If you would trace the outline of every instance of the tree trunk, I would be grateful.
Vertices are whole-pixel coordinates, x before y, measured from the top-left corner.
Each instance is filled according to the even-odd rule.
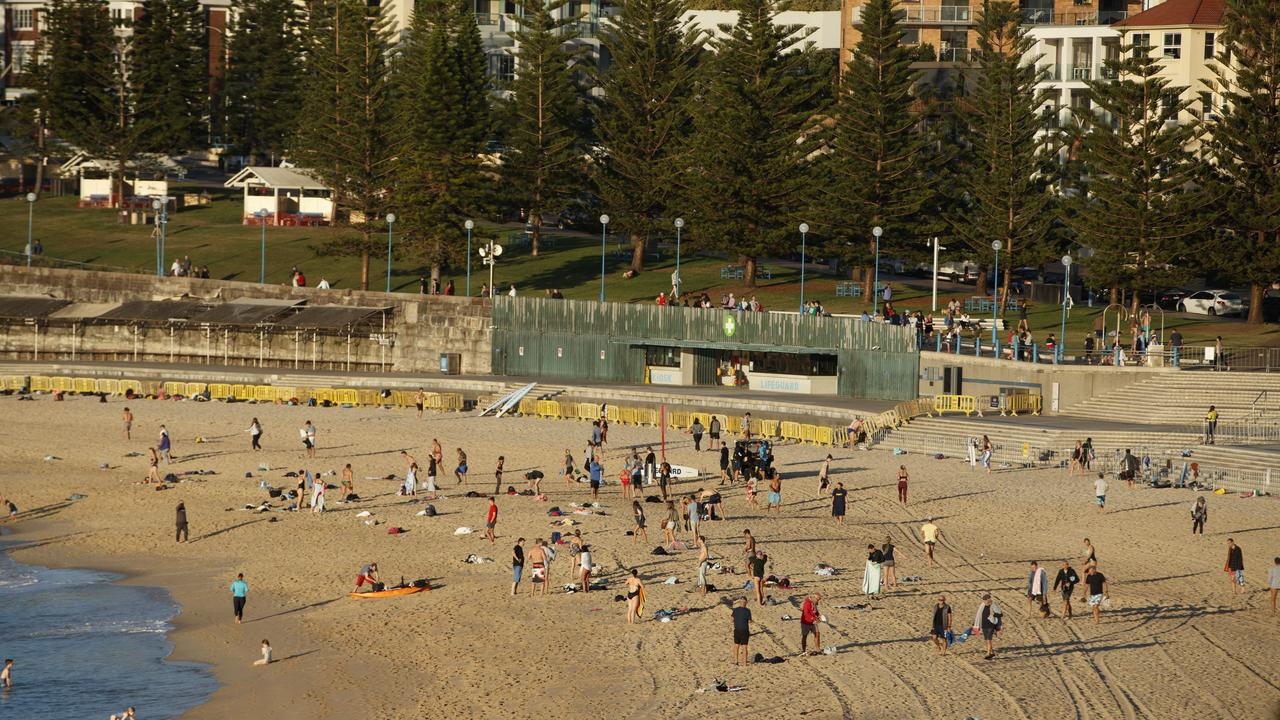
[[[863,295],[864,299],[872,299],[874,291],[873,287],[875,280],[875,268],[870,266],[863,269]]]
[[[975,296],[984,297],[988,294],[988,276],[985,268],[979,268],[975,283]]]
[[[754,257],[745,257],[743,262],[744,270],[744,283],[746,287],[752,288],[756,288],[755,272],[756,274],[757,259]]]
[[[1118,303],[1118,291],[1115,287],[1109,289],[1109,305],[1114,305]]]
[[[633,272],[638,273],[642,271],[644,260],[644,253],[646,245],[646,238],[638,233],[633,232],[630,236],[630,243],[632,250],[632,256],[630,264],[630,268]]]
[[[40,119],[37,123],[36,131],[37,133],[37,152],[39,161],[36,165],[35,174],[35,187],[31,190],[39,196],[42,191],[47,160],[43,113],[39,113]]]
[[[531,227],[530,240],[530,254],[533,258],[538,256],[541,237],[541,223],[542,217],[540,213],[530,213],[529,218],[529,223]]]
[[[365,249],[362,250],[360,256],[361,260],[360,289],[367,291],[369,287],[370,251],[367,249],[370,241],[370,231],[363,231]]]
[[[1011,274],[1007,261],[1002,278],[996,279],[1001,285],[1001,291],[998,300],[1001,306],[997,308],[998,315],[1003,316],[1008,302]]]
[[[1263,321],[1263,307],[1267,285],[1260,283],[1252,283],[1250,289],[1250,307],[1248,313],[1247,322],[1251,324],[1261,324]]]
[[[441,283],[442,267],[439,262],[433,262],[430,267],[430,274],[429,287],[439,287],[442,295],[444,290],[442,281]]]

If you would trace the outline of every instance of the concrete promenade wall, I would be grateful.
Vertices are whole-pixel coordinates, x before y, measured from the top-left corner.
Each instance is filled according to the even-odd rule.
[[[241,299],[299,300],[311,305],[390,307],[385,332],[392,339],[378,342],[381,327],[352,336],[289,330],[276,332],[247,328],[206,328],[178,323],[167,327],[138,327],[127,324],[54,322],[48,326],[12,325],[0,328],[0,357],[10,360],[36,360],[37,342],[41,359],[75,359],[117,361],[180,362],[296,368],[377,370],[420,373],[438,372],[440,353],[460,353],[463,373],[489,374],[492,354],[489,301],[483,299],[335,289],[324,290],[196,278],[161,278],[136,274],[110,273],[0,265],[0,295],[66,299],[81,303],[115,304],[137,300],[196,300],[212,304]]]
[[[921,353],[920,395],[943,394],[943,367],[962,367],[962,394],[979,396],[998,395],[1000,387],[1017,387],[1042,394],[1044,414],[1055,414],[1053,403],[1054,386],[1057,386],[1057,412],[1064,411],[1093,397],[1103,395],[1134,383],[1163,374],[1180,372],[1172,368],[1154,368],[1062,365],[1022,362],[960,354],[926,351]]]

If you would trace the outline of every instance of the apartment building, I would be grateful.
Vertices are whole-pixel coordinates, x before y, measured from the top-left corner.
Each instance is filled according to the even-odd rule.
[[[1223,16],[1226,10],[1224,0],[1166,0],[1166,2],[1134,15],[1116,24],[1125,46],[1147,46],[1158,57],[1161,77],[1168,80],[1170,87],[1180,89],[1180,100],[1189,104],[1180,114],[1180,121],[1187,122],[1194,118],[1215,119],[1224,102],[1221,83],[1215,69],[1221,67]],[[1229,64],[1225,70],[1229,81],[1231,70]]]

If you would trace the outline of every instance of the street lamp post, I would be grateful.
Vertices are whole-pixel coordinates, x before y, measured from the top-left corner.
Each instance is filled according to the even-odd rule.
[[[391,292],[392,251],[393,233],[393,228],[397,216],[393,213],[388,213],[385,218],[388,225],[388,244],[387,263],[386,286],[386,292]]]
[[[167,224],[167,197],[163,198],[152,200],[152,206],[156,213],[156,224],[159,226],[160,230],[157,258],[158,264],[158,276],[164,276],[164,260]]]
[[[602,214],[599,219],[601,223],[602,227],[601,264],[601,279],[600,302],[605,303],[605,259],[607,232],[607,226],[610,221],[610,217],[606,214]]]
[[[683,218],[677,217],[674,222],[677,233],[677,248],[675,274],[673,285],[677,291],[679,291],[682,278],[680,274],[681,250],[681,231],[685,224]]]
[[[936,235],[932,240],[933,250],[932,296],[932,312],[937,312],[938,269],[939,259],[939,250],[944,248],[940,248],[939,239]]]
[[[472,234],[475,224],[473,220],[469,219],[464,222],[464,226],[467,232],[467,267],[466,294],[469,298],[471,294],[471,262],[472,240]]]
[[[1069,301],[1070,275],[1070,267],[1073,261],[1070,255],[1065,255],[1060,259],[1064,267],[1064,285],[1062,307],[1062,316],[1060,334],[1058,342],[1058,352],[1062,362],[1065,362],[1065,347],[1066,343],[1065,326],[1067,307]]]
[[[879,291],[878,284],[878,277],[879,263],[878,265],[880,239],[883,233],[883,229],[879,226],[875,226],[872,231],[875,241],[875,265],[873,287],[873,310],[872,317],[874,318],[877,312],[878,308]]]
[[[261,230],[260,267],[260,284],[265,284],[265,251],[266,229],[266,219],[270,213],[265,209],[260,209],[253,214],[258,218]]]
[[[995,240],[990,244],[995,254],[993,285],[994,300],[992,332],[992,341],[995,357],[999,358],[999,349],[997,328],[998,316],[1000,307],[999,288],[999,274],[998,269],[999,253],[1003,245],[1000,240]]]
[[[798,228],[802,236],[801,278],[800,279],[800,313],[803,317],[805,313],[804,291],[805,287],[805,267],[806,257],[807,235],[809,228],[808,223],[801,223]]]
[[[26,249],[27,263],[27,267],[31,267],[34,250],[33,233],[33,211],[34,205],[37,199],[37,195],[33,192],[27,194],[25,199],[28,203],[29,208],[28,221],[28,235]]]
[[[489,280],[488,291],[490,299],[496,301],[497,296],[494,286],[494,266],[496,262],[496,258],[502,254],[503,250],[502,246],[494,243],[491,238],[486,245],[482,246],[478,249],[478,253],[484,258],[483,262],[489,265]]]

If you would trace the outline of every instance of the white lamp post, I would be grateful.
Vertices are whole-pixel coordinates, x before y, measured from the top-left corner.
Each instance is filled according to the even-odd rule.
[[[806,254],[807,234],[809,230],[808,224],[802,222],[798,228],[802,236],[801,280],[800,285],[800,314],[803,316],[805,312],[804,291],[805,287],[805,272]]]
[[[876,315],[878,307],[879,292],[878,283],[878,264],[880,239],[883,234],[883,229],[879,226],[875,226],[872,231],[875,241],[875,264],[873,288],[873,309],[872,318]]]
[[[1065,255],[1060,259],[1064,267],[1064,284],[1062,306],[1062,316],[1060,334],[1057,348],[1059,355],[1054,358],[1059,357],[1065,363],[1065,346],[1066,342],[1065,325],[1067,306],[1069,299],[1070,275],[1070,267],[1073,261],[1070,255]]]
[[[33,192],[27,194],[25,198],[28,203],[29,208],[28,221],[28,235],[26,249],[27,263],[27,267],[31,267],[34,250],[33,235],[33,211],[34,205],[37,199],[37,195]]]
[[[158,257],[158,276],[163,276],[164,272],[164,260],[167,224],[167,198],[152,200],[152,206],[156,213],[156,222],[160,229],[157,259]]]
[[[599,219],[602,225],[601,266],[601,279],[600,302],[605,303],[605,256],[606,248],[607,226],[610,221],[610,217],[606,214],[602,214]]]
[[[1002,242],[999,240],[995,240],[990,244],[995,254],[993,286],[994,299],[992,333],[992,344],[998,358],[998,337],[997,330],[998,314],[1000,309],[999,286],[999,276],[998,267],[999,253],[1002,247]]]
[[[260,284],[265,284],[265,250],[266,228],[266,219],[269,214],[265,208],[257,211],[253,214],[258,218],[261,229],[260,269]]]
[[[939,261],[939,250],[943,249],[939,243],[939,239],[936,235],[932,240],[933,250],[932,296],[932,312],[937,312],[938,267]]]
[[[682,229],[685,225],[683,218],[677,217],[674,222],[677,233],[677,249],[675,273],[673,286],[677,291],[678,295],[682,278],[680,274],[681,250],[681,233]]]
[[[495,300],[497,296],[494,285],[494,266],[496,263],[496,258],[502,254],[503,250],[502,246],[495,243],[490,239],[486,245],[479,248],[478,251],[484,262],[489,265],[489,297]]]
[[[386,292],[391,292],[392,249],[393,233],[393,228],[397,216],[393,213],[388,213],[385,218],[388,225],[388,250],[387,263],[386,286]]]
[[[466,294],[469,298],[471,294],[471,262],[472,240],[472,234],[475,224],[473,220],[469,219],[464,222],[464,226],[467,232],[467,269]]]

